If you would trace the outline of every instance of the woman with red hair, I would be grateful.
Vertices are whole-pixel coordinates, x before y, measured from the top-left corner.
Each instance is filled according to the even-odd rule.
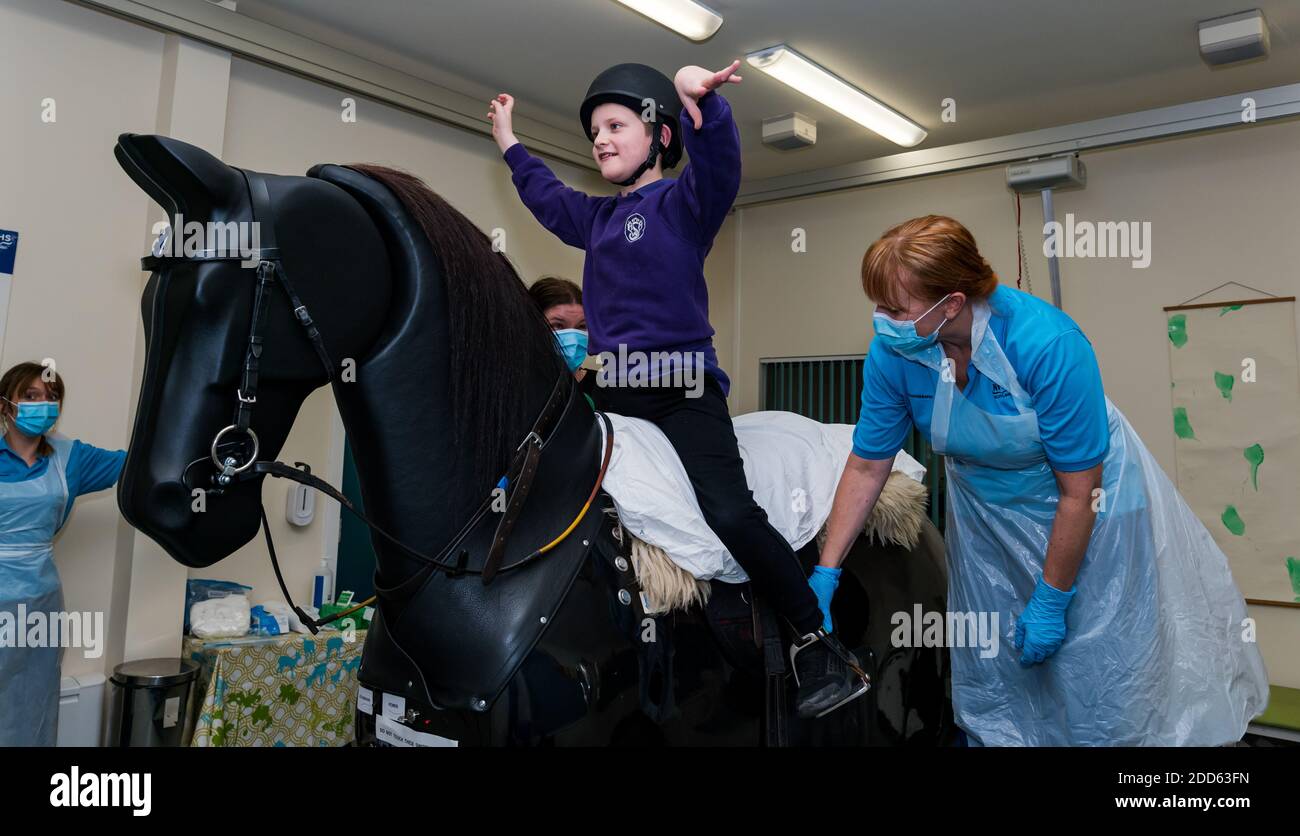
[[[874,337],[866,359],[860,419],[828,524],[828,538],[811,582],[828,621],[839,566],[879,495],[893,460],[914,425],[946,459],[948,588],[949,625],[993,624],[992,653],[982,638],[949,635],[955,717],[973,743],[989,745],[1218,745],[1238,740],[1267,700],[1267,676],[1256,645],[1242,637],[1246,610],[1223,555],[1119,411],[1107,400],[1091,343],[1071,317],[1041,299],[1001,285],[967,229],[951,218],[931,215],[899,223],[868,248],[862,263],[863,290],[875,302]]]

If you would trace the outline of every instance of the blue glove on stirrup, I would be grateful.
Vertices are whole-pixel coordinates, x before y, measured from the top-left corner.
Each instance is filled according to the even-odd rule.
[[[1035,589],[1027,606],[1016,622],[1014,644],[1016,649],[1023,649],[1019,664],[1026,667],[1042,662],[1057,651],[1066,637],[1065,613],[1076,592],[1074,588],[1067,592],[1059,590],[1049,584],[1040,576]]]
[[[824,618],[822,628],[828,633],[832,632],[833,626],[831,614],[831,603],[839,582],[841,568],[832,568],[817,565],[809,579],[809,583],[816,597]]]

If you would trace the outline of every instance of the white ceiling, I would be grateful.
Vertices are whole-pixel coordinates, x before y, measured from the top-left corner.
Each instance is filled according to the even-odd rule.
[[[931,148],[1280,85],[1300,82],[1300,3],[1295,0],[778,0],[706,0],[726,21],[707,43],[694,44],[611,0],[238,0],[238,12],[485,100],[502,90],[518,97],[518,113],[578,134],[577,107],[592,77],[607,66],[627,60],[653,64],[671,76],[678,67],[695,63],[715,70],[755,49],[784,42],[918,122],[931,133],[918,148]],[[743,64],[744,82],[726,88],[740,128],[746,181],[845,164],[905,151]],[[1200,60],[1196,43],[1196,21],[1249,9],[1262,8],[1270,26],[1271,54],[1265,59],[1213,70]],[[798,110],[819,122],[816,147],[784,153],[762,146],[760,136],[762,118]],[[951,97],[957,102],[957,123],[940,121],[941,100]]]

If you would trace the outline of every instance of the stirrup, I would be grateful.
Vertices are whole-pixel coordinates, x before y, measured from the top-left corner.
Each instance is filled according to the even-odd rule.
[[[832,634],[826,633],[824,629],[819,627],[815,632],[803,635],[792,643],[790,651],[790,665],[798,688],[801,684],[795,659],[798,653],[810,647],[818,641],[822,641],[830,651],[842,661],[860,680],[860,687],[854,688],[853,692],[841,700],[817,713],[814,718],[821,718],[837,710],[846,704],[865,694],[871,688],[871,679],[854,656]]]
[[[797,654],[817,641],[823,641],[829,650],[838,657],[858,676],[869,686],[871,682],[870,676],[865,671],[852,653],[847,650],[832,634],[819,627],[816,631],[806,634],[792,642],[789,656],[792,669],[795,675],[796,685],[800,684],[794,662]]]

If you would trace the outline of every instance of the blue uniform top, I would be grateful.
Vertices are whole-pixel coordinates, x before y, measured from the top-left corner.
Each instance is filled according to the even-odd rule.
[[[118,479],[126,457],[126,450],[112,451],[98,448],[74,439],[65,474],[68,485],[68,499],[64,510],[65,516],[71,510],[75,497],[111,487]],[[24,481],[39,478],[47,471],[50,456],[41,456],[30,468],[25,461],[10,449],[2,436],[0,436],[0,483]]]
[[[1037,297],[1000,285],[987,301],[990,307],[989,331],[994,334],[1033,405],[1048,463],[1053,469],[1068,472],[1086,470],[1102,462],[1109,448],[1109,422],[1099,367],[1090,342],[1068,315]],[[864,382],[859,419],[853,437],[853,453],[864,459],[887,459],[899,452],[913,424],[928,437],[939,372],[900,355],[874,339],[864,364]],[[986,377],[972,364],[968,364],[968,383],[962,394],[975,406],[993,415],[1017,415],[1012,394]]]
[[[618,353],[620,344],[630,352],[680,352],[688,363],[698,351],[708,372],[718,380],[725,394],[730,380],[718,366],[708,314],[708,292],[702,267],[740,187],[741,156],[738,130],[728,102],[714,90],[698,99],[703,125],[697,130],[689,117],[681,119],[682,142],[691,160],[678,178],[657,180],[624,196],[590,196],[565,186],[540,159],[530,155],[520,142],[503,153],[521,199],[542,225],[569,245],[586,250],[582,288],[590,354]]]

